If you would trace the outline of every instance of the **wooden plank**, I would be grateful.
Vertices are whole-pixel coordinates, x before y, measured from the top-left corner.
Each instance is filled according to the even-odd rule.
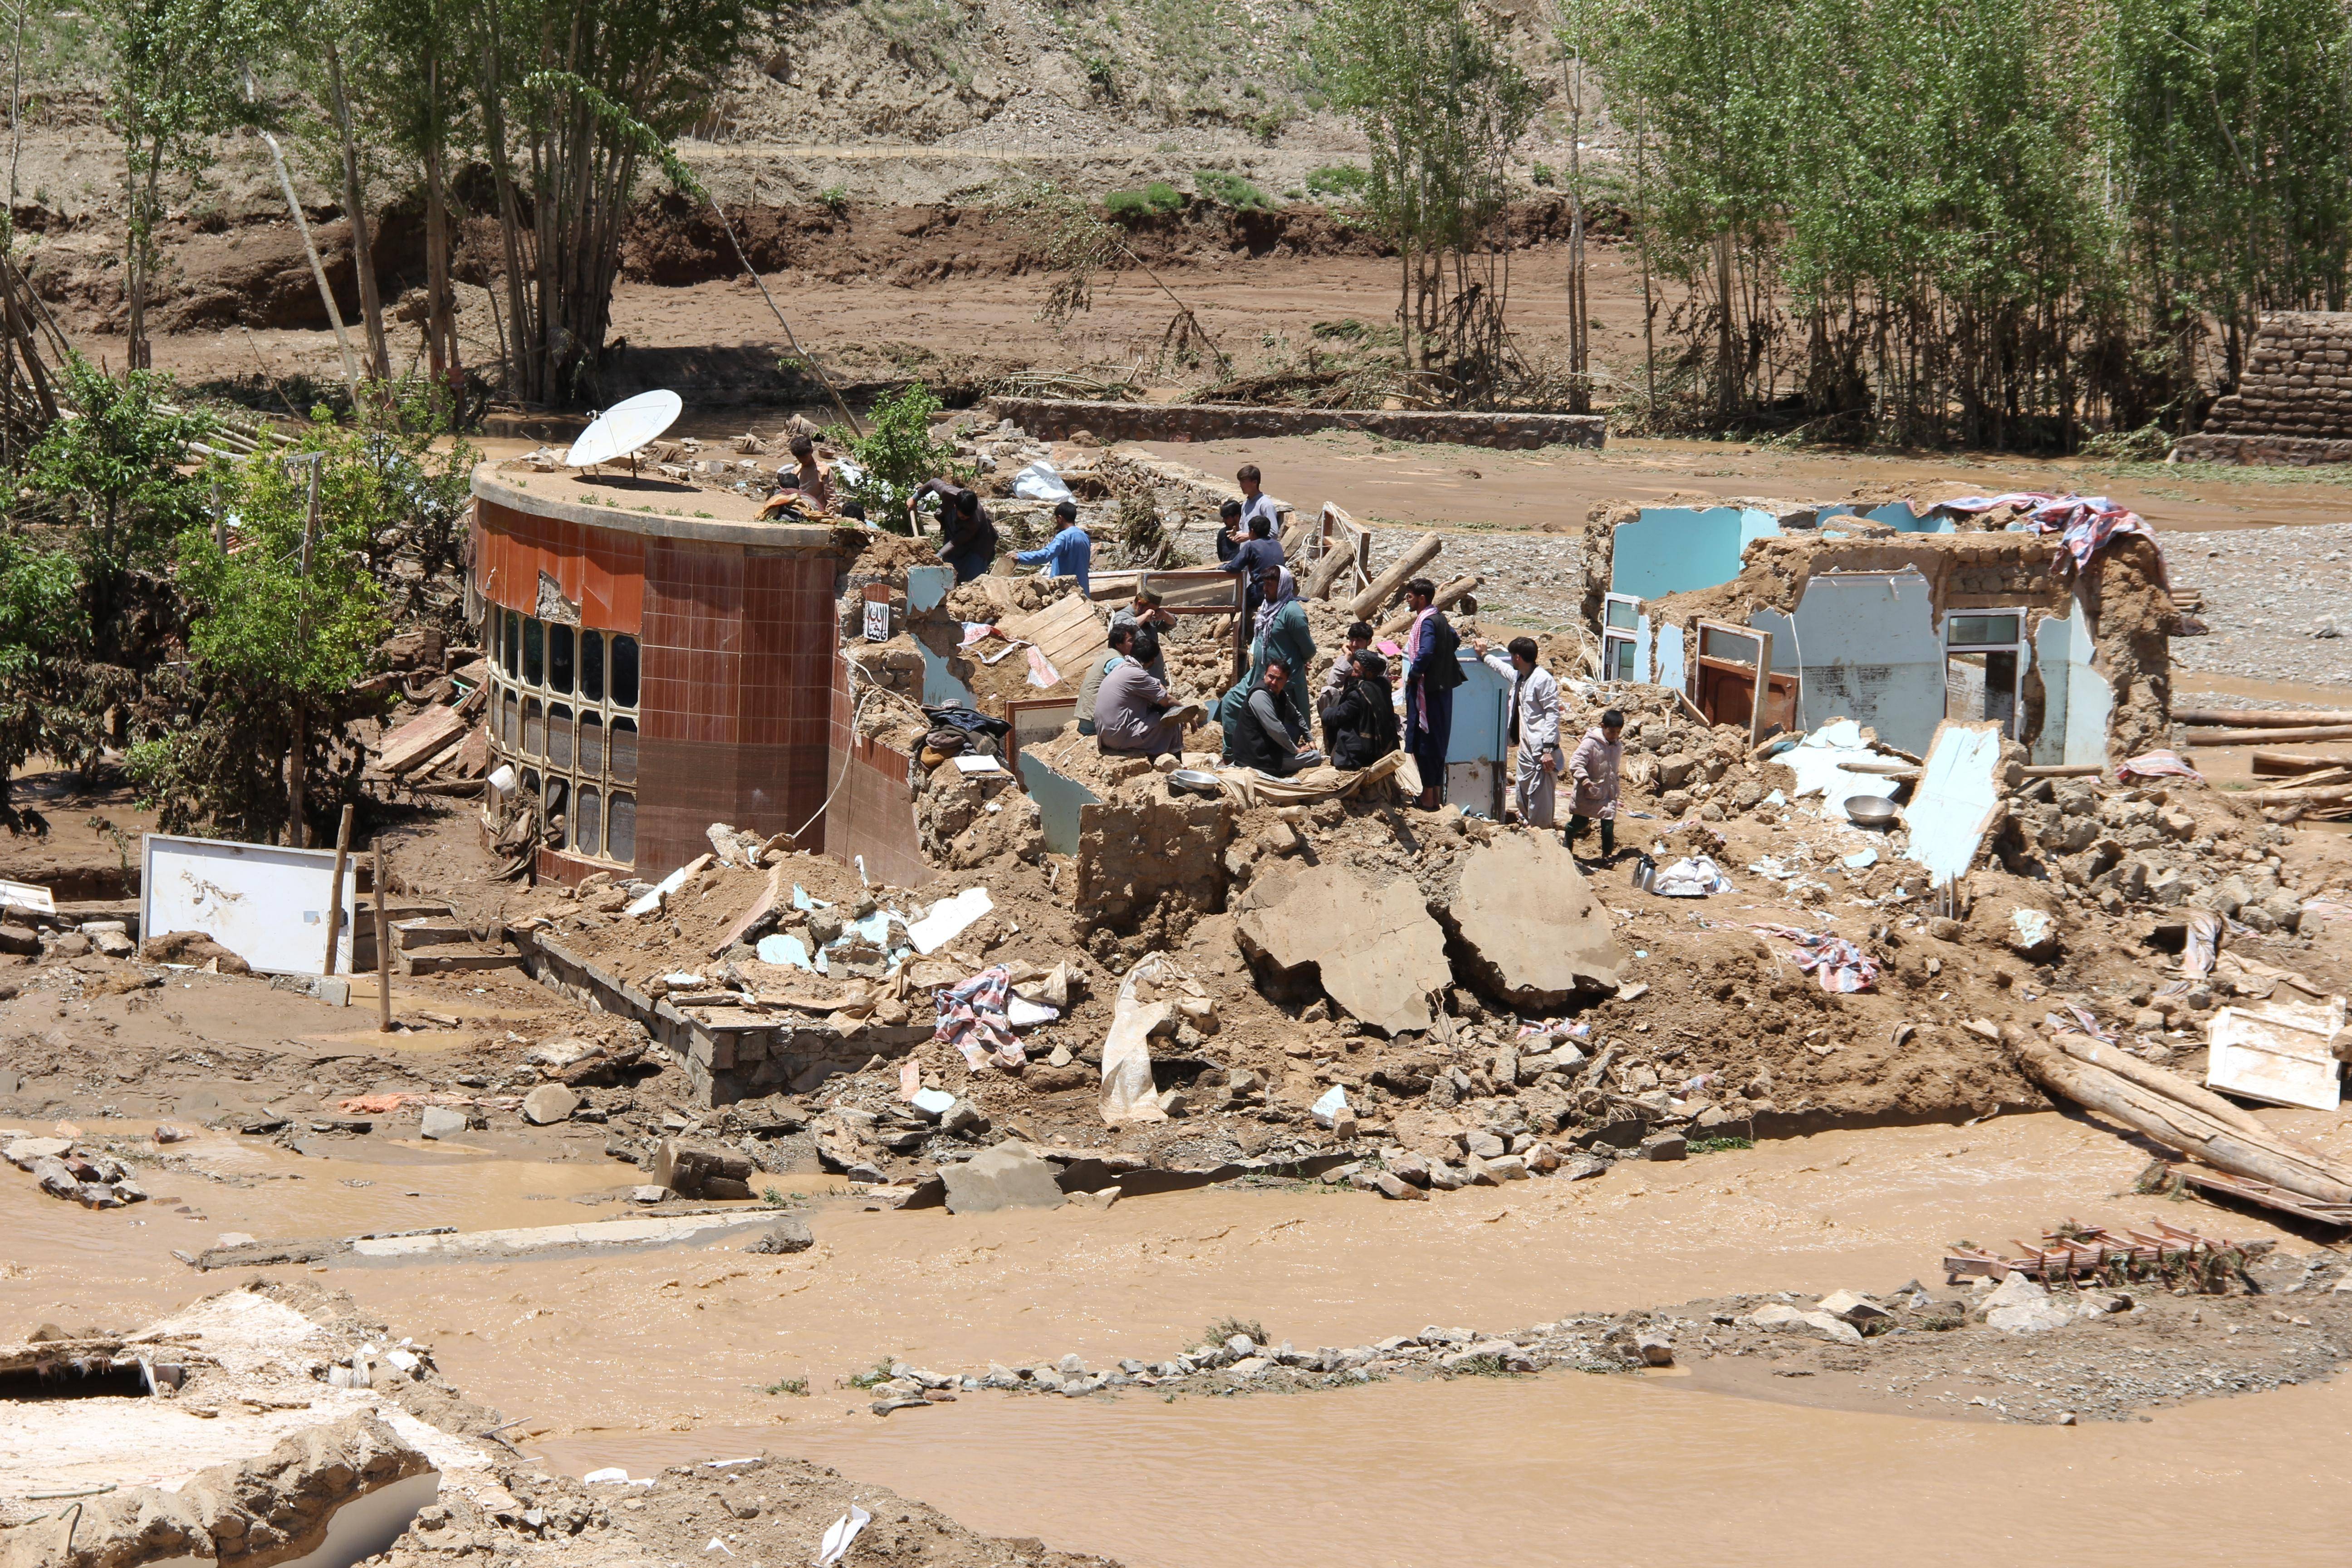
[[[398,774],[459,738],[466,719],[453,707],[439,706],[428,710],[379,742],[378,763],[384,773]]]
[[[2291,728],[2253,728],[2191,730],[2187,736],[2189,746],[2200,748],[2216,748],[2229,746],[2352,741],[2352,722]]]

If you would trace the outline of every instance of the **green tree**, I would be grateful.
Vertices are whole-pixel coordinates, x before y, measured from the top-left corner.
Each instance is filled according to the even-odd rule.
[[[908,532],[913,527],[907,514],[908,499],[928,479],[955,472],[956,447],[933,438],[929,428],[944,406],[927,384],[918,380],[897,395],[881,397],[869,411],[869,429],[863,437],[853,437],[844,428],[829,430],[827,438],[845,450],[860,472],[848,492],[866,508],[869,520],[890,531]]]
[[[1309,46],[1316,70],[1332,102],[1353,117],[1370,145],[1365,208],[1397,245],[1401,266],[1399,310],[1407,364],[1451,401],[1494,396],[1513,360],[1506,323],[1508,290],[1507,158],[1537,113],[1537,94],[1507,51],[1499,22],[1482,9],[1457,0],[1339,0],[1320,15]]]
[[[339,794],[354,790],[361,756],[337,742],[344,725],[368,700],[352,690],[372,670],[389,622],[370,556],[387,479],[379,436],[319,427],[307,434],[294,451],[215,466],[233,522],[226,550],[207,529],[190,529],[178,541],[179,581],[193,610],[187,688],[179,694],[190,719],[145,742],[132,752],[133,774],[169,820],[259,839],[282,831],[289,843],[302,844],[315,800],[306,784],[316,763],[335,776]],[[318,491],[315,523],[310,500],[314,471]]]
[[[125,228],[123,268],[130,368],[142,371],[152,364],[145,318],[158,258],[155,228],[163,213],[165,176],[195,176],[211,161],[210,139],[249,119],[239,72],[253,58],[261,29],[248,0],[98,0],[90,10],[105,47],[106,117],[121,141]]]
[[[762,0],[481,0],[480,74],[485,140],[501,223],[509,333],[509,387],[531,401],[593,399],[623,238],[638,180],[661,156],[644,143],[645,132],[667,143],[698,120],[744,48],[751,26],[772,8]]]
[[[40,548],[11,531],[0,530],[0,819],[12,826],[9,781],[28,757],[44,750],[60,694],[69,689],[69,664],[85,637],[79,564],[63,550]]]

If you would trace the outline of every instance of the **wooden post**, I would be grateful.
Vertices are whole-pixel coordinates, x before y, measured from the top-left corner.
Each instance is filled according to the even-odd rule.
[[[377,974],[379,984],[379,1032],[389,1032],[393,1026],[389,991],[390,973],[390,930],[387,907],[388,886],[383,850],[381,839],[373,840],[374,929]]]
[[[1352,619],[1367,619],[1383,607],[1395,594],[1441,552],[1443,536],[1433,531],[1425,533],[1350,602],[1349,608]]]
[[[333,975],[338,968],[338,942],[341,932],[341,908],[352,817],[352,807],[347,804],[341,808],[326,918],[327,931],[323,974]]]
[[[1234,680],[1238,681],[1245,676],[1249,665],[1251,633],[1250,617],[1247,608],[1248,585],[1239,572],[1234,574],[1235,587],[1234,669]]]

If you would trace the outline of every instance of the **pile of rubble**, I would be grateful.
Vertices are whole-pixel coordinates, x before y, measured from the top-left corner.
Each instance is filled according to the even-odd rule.
[[[113,1208],[146,1201],[148,1194],[135,1178],[131,1166],[114,1153],[82,1147],[76,1138],[35,1136],[0,1129],[0,1158],[32,1176],[42,1190],[53,1196],[76,1201],[89,1208]],[[159,1141],[168,1141],[164,1130],[159,1130]]]

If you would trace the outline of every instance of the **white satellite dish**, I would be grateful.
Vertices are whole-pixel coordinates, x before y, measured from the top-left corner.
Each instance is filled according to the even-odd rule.
[[[563,459],[567,467],[582,468],[626,458],[667,430],[682,413],[682,400],[674,391],[656,390],[627,398],[597,416],[572,445]]]

